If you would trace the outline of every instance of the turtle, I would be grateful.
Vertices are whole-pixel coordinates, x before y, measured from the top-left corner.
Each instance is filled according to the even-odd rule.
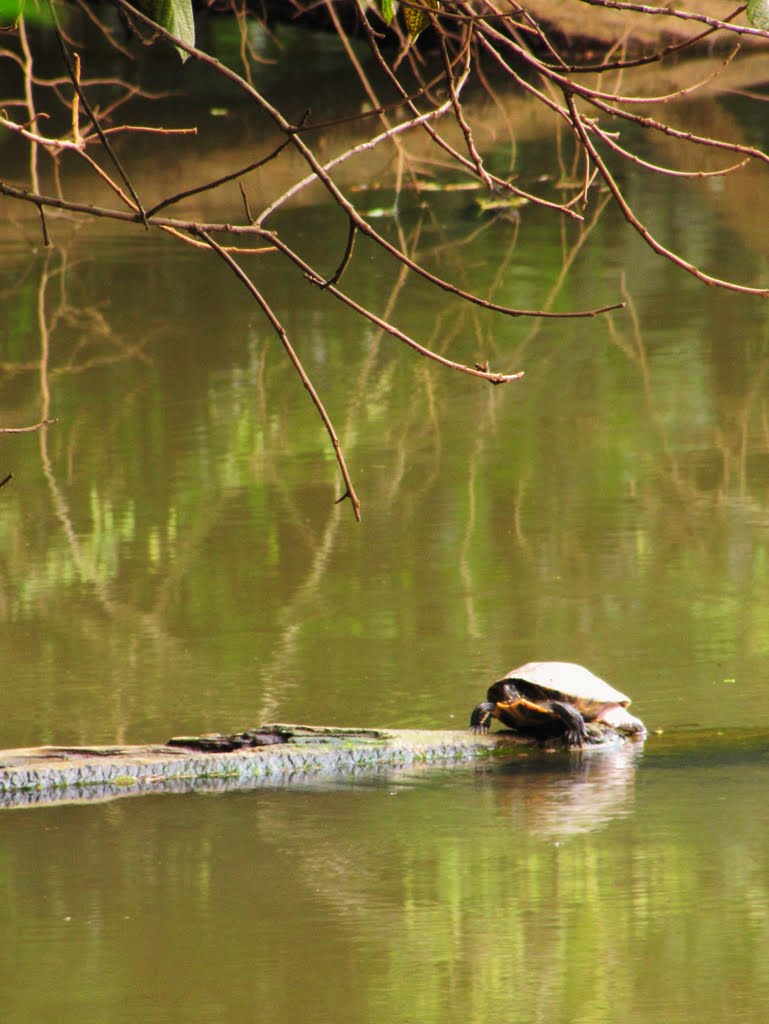
[[[591,740],[586,722],[603,723],[622,733],[646,735],[645,725],[627,710],[630,699],[584,667],[575,663],[554,662],[529,662],[511,671],[488,689],[487,701],[478,705],[472,712],[470,726],[472,732],[487,733],[492,718],[496,718],[510,728],[542,738],[561,737],[567,747],[580,747]]]

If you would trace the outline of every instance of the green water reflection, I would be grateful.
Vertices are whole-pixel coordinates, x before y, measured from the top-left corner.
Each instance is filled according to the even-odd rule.
[[[585,1021],[762,1021],[769,995],[767,853],[767,747],[734,758],[710,748],[706,762],[695,755],[661,758],[652,740],[638,769],[629,761],[537,757],[508,769],[436,771],[329,789],[313,786],[218,797],[158,797],[43,812],[6,812],[2,819],[3,918],[13,939],[0,967],[6,1021],[56,1016],[63,1021],[261,1019],[265,1011],[276,1021]]]
[[[55,417],[44,432],[2,436],[0,475],[15,474],[0,496],[0,652],[4,683],[0,745],[161,740],[172,734],[235,730],[271,720],[395,726],[460,726],[498,673],[531,658],[579,660],[618,685],[652,729],[689,725],[769,728],[769,485],[769,321],[765,303],[706,289],[649,253],[608,206],[581,236],[529,207],[516,222],[479,220],[463,195],[431,193],[419,201],[401,196],[399,226],[416,257],[462,285],[514,306],[570,308],[625,301],[627,310],[592,320],[543,323],[484,316],[398,274],[365,244],[345,279],[348,290],[445,355],[527,375],[503,390],[449,375],[310,292],[271,255],[252,262],[335,420],[363,505],[363,524],[354,524],[322,426],[263,319],[226,270],[169,240],[95,224],[77,229],[51,217],[54,251],[30,251],[38,223],[0,204],[0,426],[26,426]],[[0,919],[7,942],[0,969],[2,1020],[191,1022],[214,1020],[433,1022],[763,1022],[769,1004],[766,755],[759,749],[736,759],[710,748],[673,761],[653,737],[639,764],[537,759],[520,769],[439,773],[338,788],[156,798],[0,815]],[[726,277],[766,281],[767,197],[737,176],[694,190],[639,177],[626,186],[666,240],[686,228],[688,254]],[[344,245],[347,226],[313,195],[279,218],[284,236],[333,271]],[[186,174],[194,181],[213,176],[212,167],[158,168],[150,161],[133,169],[144,195]],[[554,143],[522,119],[521,174],[534,180]],[[733,99],[691,110],[697,124],[728,116],[742,127]],[[243,124],[222,119],[223,160],[251,161],[236,149]],[[222,219],[240,208],[236,192],[211,200]],[[766,122],[747,125],[752,142],[767,145]],[[393,206],[388,192],[370,205]]]
[[[719,319],[694,283],[676,281],[659,295],[660,267],[649,277],[576,267],[576,280],[592,303],[623,296],[631,309],[602,319],[539,326],[506,321],[474,324],[475,315],[440,310],[435,295],[412,288],[399,303],[409,330],[453,354],[526,370],[526,378],[502,390],[450,376],[380,338],[312,294],[294,304],[293,286],[268,259],[264,265],[288,326],[337,423],[364,506],[361,527],[334,500],[341,492],[333,457],[314,411],[259,317],[223,272],[161,240],[123,249],[118,239],[78,236],[51,256],[4,261],[4,286],[11,298],[2,390],[5,425],[21,427],[52,415],[58,421],[42,433],[5,437],[2,468],[16,475],[2,493],[2,656],[24,701],[10,707],[0,726],[2,744],[156,739],[170,732],[239,728],[266,718],[400,726],[453,723],[500,671],[534,656],[583,661],[633,695],[650,725],[765,723],[767,538],[767,329],[763,305],[718,295]],[[461,247],[460,265],[488,258],[493,228],[475,248]],[[304,230],[321,232],[324,211],[302,212]]]

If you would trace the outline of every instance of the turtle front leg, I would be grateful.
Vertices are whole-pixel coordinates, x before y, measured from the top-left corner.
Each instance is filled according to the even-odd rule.
[[[584,719],[577,709],[568,703],[557,701],[550,701],[549,705],[554,713],[562,720],[565,726],[564,740],[567,747],[572,748],[581,748],[587,740],[587,731]]]
[[[490,721],[496,708],[496,703],[485,702],[478,705],[472,712],[470,722],[470,732],[484,734],[489,731]]]

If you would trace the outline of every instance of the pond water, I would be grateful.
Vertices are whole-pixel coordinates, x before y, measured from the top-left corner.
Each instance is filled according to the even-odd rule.
[[[438,770],[327,788],[309,785],[216,796],[149,797],[103,805],[3,814],[2,833],[4,933],[12,937],[0,968],[5,1020],[47,1019],[54,1012],[66,1021],[205,1021],[225,1019],[297,1021],[625,1021],[763,1021],[769,992],[766,946],[769,939],[768,762],[766,743],[757,750],[712,749],[667,761],[651,752],[636,763],[603,758],[539,760],[515,768]]]
[[[589,320],[530,321],[483,314],[422,283],[401,282],[391,262],[362,241],[345,288],[450,358],[526,375],[501,389],[447,371],[416,356],[308,288],[272,254],[249,264],[281,317],[336,425],[363,509],[355,524],[323,427],[267,323],[228,270],[204,255],[139,229],[51,220],[56,247],[43,251],[30,213],[0,201],[0,427],[57,419],[44,431],[2,436],[0,476],[15,475],[0,493],[0,660],[4,666],[0,746],[161,741],[174,734],[231,731],[274,720],[365,726],[462,728],[490,682],[526,659],[581,661],[628,693],[652,732],[644,746],[584,755],[536,754],[515,765],[416,771],[215,795],[157,796],[94,805],[0,812],[0,1012],[5,1023],[244,1020],[358,1022],[764,1022],[769,998],[769,324],[766,301],[709,289],[652,254],[608,205],[584,242],[551,215],[528,206],[516,221],[478,218],[467,193],[400,196],[397,217],[378,217],[376,225],[445,277],[519,308],[584,308],[625,301],[626,309]],[[719,276],[766,286],[769,187],[738,175],[692,186],[638,174],[625,187],[659,234]],[[344,249],[347,227],[316,191],[280,215],[281,234],[332,271]],[[689,108],[692,124],[725,123],[767,149],[769,123],[734,97]],[[233,165],[248,164],[258,132],[231,98],[207,124]],[[158,168],[150,148],[133,170],[144,190],[215,175],[185,162]],[[553,143],[521,122],[520,180],[532,185]],[[344,101],[338,57],[318,42],[322,102]],[[235,188],[189,213],[238,217]],[[392,210],[394,193],[385,186],[361,203],[373,214]],[[357,171],[387,186],[389,170]],[[297,103],[311,86],[297,73]],[[195,84],[200,104],[219,103]]]

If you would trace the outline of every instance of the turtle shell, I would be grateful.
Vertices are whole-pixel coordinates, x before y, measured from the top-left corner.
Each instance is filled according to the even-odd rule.
[[[630,706],[630,698],[587,669],[577,664],[565,662],[531,662],[514,669],[490,688],[488,698],[492,702],[498,701],[504,683],[513,683],[522,694],[532,700],[553,699],[566,702],[576,707],[586,720],[592,720],[608,705]]]

